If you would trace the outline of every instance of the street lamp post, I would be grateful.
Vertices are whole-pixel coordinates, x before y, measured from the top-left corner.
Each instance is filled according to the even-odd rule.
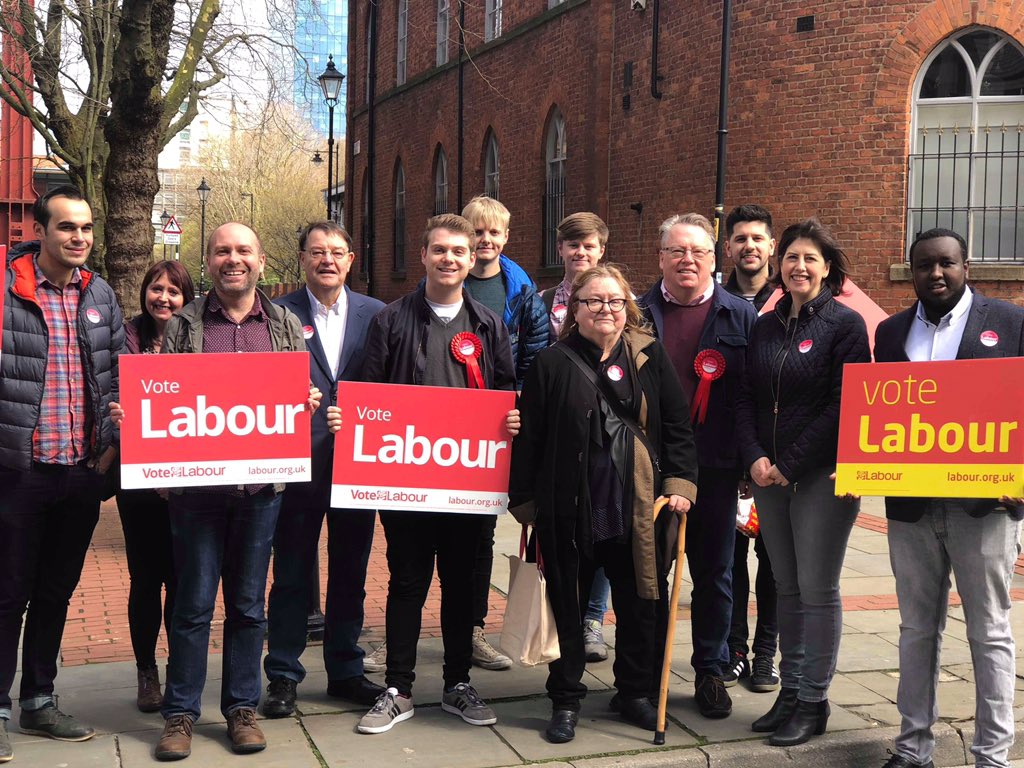
[[[206,237],[206,205],[211,189],[207,183],[204,176],[196,190],[199,196],[201,207],[201,233],[199,261],[200,265],[199,294],[201,297],[204,292],[205,264],[204,254]]]
[[[249,192],[243,192],[239,194],[243,199],[247,197],[249,198],[250,228],[255,229],[254,212],[254,194]]]
[[[319,76],[318,80],[323,92],[325,100],[329,110],[328,131],[327,216],[329,220],[334,220],[332,203],[334,178],[334,149],[333,122],[334,108],[338,101],[345,75],[337,70],[333,60],[333,55],[329,55],[329,59],[325,71]]]
[[[163,259],[167,260],[167,251],[165,237],[163,230],[172,216],[165,209],[160,216],[161,226],[161,239],[163,243]]]

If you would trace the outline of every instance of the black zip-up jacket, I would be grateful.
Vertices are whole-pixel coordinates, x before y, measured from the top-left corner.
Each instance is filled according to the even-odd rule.
[[[746,368],[737,408],[737,428],[744,467],[747,471],[758,458],[767,457],[790,483],[799,482],[809,471],[834,466],[836,461],[843,366],[848,363],[870,362],[870,354],[865,322],[859,314],[835,300],[826,287],[820,294],[802,307],[797,318],[789,319],[792,299],[787,293],[772,311],[757,320],[748,343]]]
[[[427,338],[429,332],[431,311],[425,300],[425,288],[422,283],[415,291],[388,305],[375,316],[371,322],[366,343],[366,355],[362,372],[362,380],[369,382],[422,385],[425,370]],[[508,332],[502,319],[471,297],[463,289],[463,297],[472,327],[482,343],[483,351],[479,362],[486,389],[514,390],[516,380]]]

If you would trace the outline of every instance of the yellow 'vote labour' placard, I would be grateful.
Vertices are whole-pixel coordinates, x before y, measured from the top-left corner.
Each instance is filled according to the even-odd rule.
[[[969,498],[1024,497],[1024,399],[1019,396],[1024,375],[1024,358],[932,362],[849,364],[844,369],[836,484],[836,494],[852,493],[856,495]]]

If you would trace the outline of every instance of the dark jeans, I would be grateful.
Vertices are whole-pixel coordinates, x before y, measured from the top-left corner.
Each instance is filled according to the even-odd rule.
[[[753,541],[757,562],[757,572],[755,580],[756,623],[752,649],[755,656],[766,655],[774,658],[777,648],[778,629],[777,624],[777,596],[774,577],[769,556],[762,537],[758,535]],[[746,656],[751,649],[748,645],[749,630],[747,613],[750,585],[747,562],[750,538],[737,531],[735,538],[734,563],[732,574],[733,608],[731,626],[728,641],[730,653]]]
[[[371,511],[330,509],[330,484],[293,484],[285,491],[274,538],[273,582],[268,603],[268,653],[264,660],[264,669],[269,680],[281,676],[301,683],[307,673],[299,659],[306,647],[308,614],[311,606],[310,575],[316,561],[323,522],[326,514],[328,533],[328,574],[323,651],[328,681],[343,680],[363,674],[363,652],[357,643],[364,621],[365,576],[374,532],[375,513]]]
[[[16,671],[19,640],[25,615],[20,696],[23,700],[53,694],[57,660],[70,600],[78,583],[99,512],[99,495],[102,478],[81,464],[72,466],[35,464],[31,471],[0,471],[0,660],[0,712],[9,716],[12,703],[10,694]]]
[[[179,581],[169,641],[170,661],[162,713],[165,718],[184,713],[195,721],[201,713],[200,701],[207,675],[210,628],[216,602],[218,585],[222,579],[225,614],[223,637],[221,711],[224,715],[241,708],[255,708],[259,702],[261,687],[260,661],[266,624],[264,613],[266,583],[273,537],[280,507],[280,497],[269,487],[254,495],[241,497],[220,493],[171,494],[170,521],[174,545],[175,563]]]
[[[122,490],[117,493],[117,505],[123,529],[130,581],[128,608],[129,627],[135,660],[139,669],[153,669],[156,665],[155,651],[162,619],[166,632],[170,632],[176,586],[168,506],[168,502],[152,490]],[[162,593],[166,586],[166,600]]]
[[[440,619],[444,650],[444,684],[449,687],[468,681],[471,663],[473,622],[473,577],[480,531],[488,516],[471,514],[417,513],[388,511],[379,513],[387,541],[387,560],[390,574],[386,612],[387,662],[386,683],[404,695],[410,695],[415,677],[416,654],[421,625],[421,614],[433,576],[435,556],[441,589]]]
[[[698,674],[721,675],[728,666],[728,642],[732,613],[732,576],[735,533],[737,486],[741,475],[738,471],[715,469],[701,466],[698,470],[699,486],[698,502],[687,516],[686,541],[686,557],[693,584],[691,599],[691,622],[693,645],[691,664]]]
[[[840,593],[840,576],[849,537],[861,502],[835,497],[835,481],[829,479],[832,468],[815,469],[787,487],[776,485],[753,489],[766,546],[771,556],[778,593],[778,616],[782,657],[780,668],[782,687],[798,689],[800,700],[815,702],[827,699],[828,689],[835,671],[842,631],[842,609]]]
[[[496,525],[497,516],[487,515],[481,527],[481,534],[479,539],[473,576],[473,620],[474,626],[484,627],[489,607],[489,599],[493,561],[494,534]]]
[[[602,566],[611,586],[612,601],[616,616],[616,650],[613,668],[615,689],[625,698],[638,698],[656,695],[657,687],[654,674],[656,637],[655,630],[657,601],[638,598],[631,542],[607,541],[594,545],[594,560],[588,560],[581,553],[579,561],[579,578],[576,584],[565,583],[567,588],[576,587],[580,606],[587,605],[595,570]],[[554,616],[559,632],[560,658],[549,664],[549,673],[546,687],[554,709],[579,710],[587,689],[582,680],[585,667],[584,644],[577,610],[573,617]],[[566,601],[554,598],[551,602],[556,613]]]

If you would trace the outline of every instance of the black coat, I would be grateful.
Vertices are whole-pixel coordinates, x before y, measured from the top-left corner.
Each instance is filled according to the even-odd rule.
[[[956,360],[1024,357],[1024,309],[1010,303],[987,298],[975,290]],[[915,523],[927,509],[946,507],[962,509],[972,516],[979,517],[992,512],[1008,512],[1015,521],[1024,518],[1024,507],[1008,508],[995,499],[931,499],[886,497],[886,518]],[[876,330],[874,354],[877,362],[909,362],[905,350],[905,343],[917,310],[917,302],[909,308],[889,318],[880,324]],[[1000,339],[997,344],[990,347],[981,343],[980,335],[985,330],[995,331]]]
[[[749,340],[746,370],[737,410],[737,426],[744,469],[748,469],[758,458],[767,457],[790,483],[797,482],[810,471],[834,466],[836,462],[843,367],[848,363],[870,362],[870,353],[865,322],[859,314],[835,300],[826,287],[819,295],[802,307],[797,318],[789,320],[792,299],[787,293],[772,311],[757,320]]]
[[[541,350],[527,374],[520,401],[522,428],[513,445],[509,503],[519,521],[533,520],[545,562],[545,574],[553,599],[565,601],[555,615],[572,616],[578,611],[577,582],[579,554],[591,552],[590,513],[588,472],[592,434],[600,434],[600,410],[596,390],[570,360],[554,347]],[[658,454],[661,473],[661,488],[651,488],[650,461],[644,467],[644,449],[634,451],[634,505],[625,512],[631,516],[631,539],[640,598],[657,599],[657,582],[654,527],[651,521],[653,499],[659,494],[677,494],[696,501],[697,462],[686,399],[664,347],[649,335],[625,331],[626,348],[642,394],[638,422]]]

